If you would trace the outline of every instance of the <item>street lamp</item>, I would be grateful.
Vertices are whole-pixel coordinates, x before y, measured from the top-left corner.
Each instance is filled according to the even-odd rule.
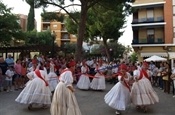
[[[113,59],[113,49],[111,48],[109,49],[110,55],[110,61],[114,60]]]
[[[55,53],[54,49],[55,51],[54,47],[55,49],[55,43],[54,45],[55,41],[56,35],[55,31],[52,31],[51,35],[52,39],[52,48],[51,55],[53,59],[54,57],[54,51]]]

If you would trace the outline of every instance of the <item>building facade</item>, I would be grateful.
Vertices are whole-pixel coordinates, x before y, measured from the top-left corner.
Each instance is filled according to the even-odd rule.
[[[172,59],[172,62],[175,57],[175,0],[136,0],[133,4],[134,11],[132,24],[133,36],[132,46],[135,51],[138,55],[139,61],[143,61],[144,59],[153,55],[157,55],[160,56],[165,57],[168,59]]]
[[[43,20],[42,18],[41,23],[41,31],[45,31],[49,29],[52,30],[50,31],[55,33],[55,42],[60,48],[63,44],[64,46],[64,43],[68,42],[71,43],[75,43],[77,40],[76,36],[69,33],[67,31],[65,27],[65,24],[63,22],[59,22],[54,20],[53,21],[47,20]]]
[[[16,14],[19,18],[18,23],[20,24],[22,31],[27,31],[27,28],[28,16],[23,14]],[[36,30],[37,24],[36,19],[35,21],[35,28]]]

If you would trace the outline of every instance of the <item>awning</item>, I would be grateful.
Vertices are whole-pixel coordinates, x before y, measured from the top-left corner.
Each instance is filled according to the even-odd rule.
[[[168,57],[168,53],[164,52],[148,52],[150,53],[146,52],[145,53],[141,53],[141,57],[149,57],[155,55],[163,57]]]
[[[175,52],[168,52],[169,55],[169,59],[175,59]]]

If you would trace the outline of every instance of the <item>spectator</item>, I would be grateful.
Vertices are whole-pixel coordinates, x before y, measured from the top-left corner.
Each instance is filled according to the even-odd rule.
[[[0,56],[0,67],[2,71],[1,84],[1,89],[5,90],[6,91],[5,77],[6,77],[5,73],[7,70],[8,65],[2,56],[1,58]]]
[[[5,74],[6,74],[6,78],[5,79],[7,88],[7,92],[12,91],[12,78],[14,74],[14,70],[13,66],[8,66],[8,68]]]
[[[5,61],[7,61],[5,62],[9,65],[7,66],[14,66],[14,60],[11,55],[12,54],[8,54],[8,56]]]

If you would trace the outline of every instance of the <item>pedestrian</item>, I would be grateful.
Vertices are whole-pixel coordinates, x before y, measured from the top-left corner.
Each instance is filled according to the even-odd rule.
[[[90,86],[90,81],[88,73],[89,73],[89,68],[86,64],[85,60],[83,60],[81,68],[81,74],[77,83],[77,86],[79,89],[88,90]]]
[[[39,63],[39,65],[35,70],[28,73],[27,76],[31,80],[21,92],[15,100],[15,101],[23,104],[27,104],[29,105],[28,108],[30,110],[32,109],[34,105],[37,106],[41,107],[46,108],[51,104],[51,93],[50,89],[48,85],[48,77],[46,72],[43,68],[43,67],[42,63],[41,66]]]
[[[170,73],[172,73],[170,77],[172,81],[173,87],[173,97],[175,97],[175,63],[174,66],[172,68],[172,72]]]
[[[15,74],[13,80],[14,78],[14,84],[15,90],[18,90],[20,87],[22,90],[22,81],[21,72],[22,68],[21,61],[20,59],[17,59],[15,65],[14,63],[14,68]]]
[[[136,105],[137,109],[143,109],[144,112],[147,112],[148,106],[148,105],[155,104],[157,102],[159,102],[159,99],[156,92],[155,92],[153,88],[150,79],[151,81],[151,76],[152,74],[148,69],[149,66],[148,66],[147,62],[143,62],[142,65],[142,66],[141,70],[135,70],[133,74],[134,76],[135,82],[133,84],[131,91],[131,99],[133,104]]]
[[[11,54],[8,54],[8,56],[5,60],[9,67],[10,66],[14,66],[14,60]]]
[[[75,90],[73,86],[73,76],[72,74],[75,70],[75,61],[71,61],[66,64],[67,68],[63,69],[59,79],[60,81],[57,86],[54,93],[52,100],[50,112],[51,112],[51,115],[81,115],[80,109],[79,108],[78,103],[76,99],[75,94],[74,95]]]
[[[131,103],[130,98],[130,84],[129,84],[132,79],[132,77],[127,71],[127,66],[125,64],[121,64],[119,68],[120,68],[120,71],[118,73],[118,81],[120,81],[116,83],[109,92],[105,95],[104,99],[106,104],[107,104],[111,107],[115,109],[116,109],[116,114],[119,115],[119,109],[120,111],[122,110],[126,110],[126,109],[130,104]]]
[[[2,78],[3,80],[2,69],[0,67],[0,93],[2,90],[2,85],[3,83],[2,80],[3,82]]]
[[[1,55],[0,57],[0,68],[2,72],[1,71],[2,74],[0,76],[0,90],[2,91],[6,91],[6,84],[5,79],[6,77],[5,72],[7,71],[8,65],[5,61],[3,57]]]
[[[12,78],[15,73],[14,70],[13,66],[8,66],[8,68],[5,74],[6,74],[6,78],[5,78],[7,90],[7,92],[12,91]]]

